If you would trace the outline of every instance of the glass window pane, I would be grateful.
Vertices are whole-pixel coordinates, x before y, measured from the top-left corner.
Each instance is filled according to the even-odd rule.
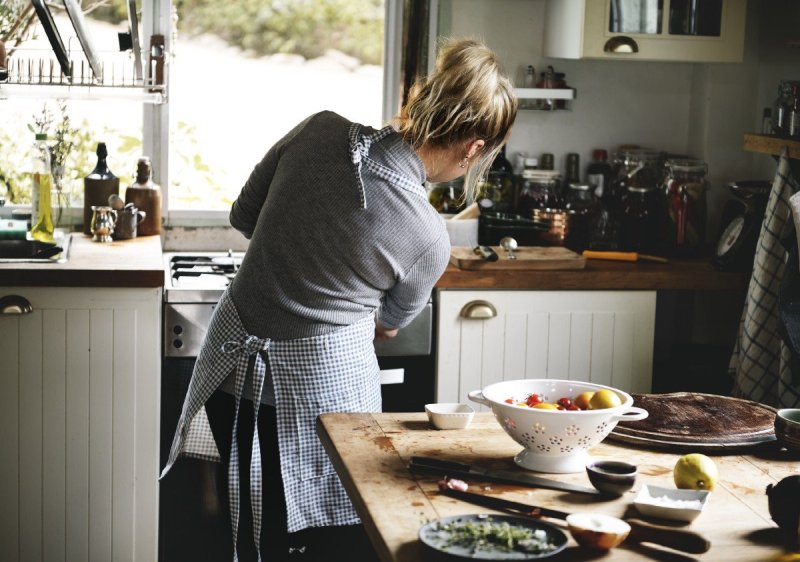
[[[195,2],[183,13],[178,2],[177,37],[173,46],[174,57],[170,71],[170,174],[169,207],[173,210],[229,210],[250,172],[274,143],[308,115],[323,110],[332,110],[349,119],[375,127],[381,126],[383,72],[382,67],[384,0],[252,0],[246,3],[206,1]]]
[[[670,6],[669,29],[669,34],[682,35],[713,36],[720,36],[722,13],[722,0],[671,0]]]
[[[663,0],[610,0],[610,6],[609,31],[615,33],[660,34],[663,5]]]

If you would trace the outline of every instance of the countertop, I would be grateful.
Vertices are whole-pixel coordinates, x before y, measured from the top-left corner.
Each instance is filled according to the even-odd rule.
[[[161,246],[161,239],[159,235],[139,237],[129,240],[100,243],[92,242],[91,237],[80,232],[73,232],[69,260],[64,263],[0,263],[0,286],[111,287],[164,287],[164,267]]]
[[[512,458],[521,448],[500,427],[490,412],[477,413],[469,429],[440,431],[430,426],[424,413],[333,413],[321,415],[317,423],[317,432],[362,521],[376,551],[383,562],[415,562],[432,559],[418,538],[419,528],[427,521],[447,516],[494,511],[438,494],[436,476],[415,476],[406,468],[411,456],[418,455],[525,472],[514,464]],[[688,560],[739,561],[769,560],[782,552],[778,529],[769,516],[765,488],[797,472],[797,460],[788,457],[785,450],[755,455],[738,454],[712,457],[720,472],[720,480],[699,517],[685,528],[701,534],[711,542],[711,549],[704,554],[690,557],[654,546],[624,544],[606,553],[593,553],[579,548],[571,538],[567,549],[553,560]],[[672,468],[680,455],[632,448],[605,442],[590,449],[591,456],[598,459],[623,459],[638,466],[639,476],[633,490],[616,499],[602,500],[578,494],[469,480],[470,491],[569,512],[588,511],[619,517],[638,516],[630,504],[642,483],[673,487]],[[543,475],[549,478],[590,487],[586,473]],[[547,519],[550,524],[565,528],[563,520]]]
[[[634,263],[604,260],[587,260],[586,268],[581,270],[539,270],[535,271],[513,270],[463,270],[450,264],[436,285],[440,289],[518,289],[541,290],[648,290],[745,291],[749,283],[750,273],[717,271],[706,258],[672,259],[666,263],[646,262],[642,261]]]
[[[650,290],[745,291],[750,280],[750,273],[722,272],[715,270],[705,258],[671,260],[667,263],[641,262],[635,263],[588,259],[586,268],[581,270],[532,271],[518,270],[462,270],[450,264],[436,285],[437,289],[500,289],[555,290]],[[69,260],[65,263],[22,263],[0,264],[0,286],[57,286],[164,287],[162,241],[159,235],[109,243],[94,243],[89,236],[76,231],[73,236]]]

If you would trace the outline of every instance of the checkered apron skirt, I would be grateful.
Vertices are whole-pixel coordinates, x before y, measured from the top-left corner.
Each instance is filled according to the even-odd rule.
[[[379,370],[373,346],[374,320],[371,315],[352,325],[321,336],[292,340],[273,340],[249,335],[243,327],[230,295],[226,292],[222,297],[211,321],[203,347],[196,363],[167,463],[161,476],[165,476],[180,455],[220,462],[220,457],[203,405],[230,373],[235,372],[235,395],[236,411],[229,468],[229,491],[235,561],[239,516],[239,459],[235,436],[238,431],[238,412],[245,381],[250,376],[254,395],[259,397],[269,369],[275,390],[278,437],[289,533],[309,527],[356,524],[359,520],[315,432],[316,417],[323,412],[379,412],[381,408]],[[260,543],[262,483],[260,449],[256,426],[258,408],[254,408],[255,413],[250,474],[250,495],[252,504],[254,541],[257,548]],[[247,368],[252,355],[255,359],[252,371]]]

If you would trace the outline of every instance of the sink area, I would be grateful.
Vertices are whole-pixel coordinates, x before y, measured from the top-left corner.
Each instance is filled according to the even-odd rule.
[[[55,244],[44,243],[36,240],[16,239],[0,240],[0,263],[63,263],[68,260],[72,234],[56,232]]]

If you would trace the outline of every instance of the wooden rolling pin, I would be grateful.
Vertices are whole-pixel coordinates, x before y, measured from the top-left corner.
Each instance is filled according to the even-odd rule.
[[[635,262],[640,260],[667,263],[667,259],[662,257],[636,253],[636,252],[595,251],[594,251],[584,250],[582,254],[585,257],[589,259],[597,259],[619,261],[624,261]]]

